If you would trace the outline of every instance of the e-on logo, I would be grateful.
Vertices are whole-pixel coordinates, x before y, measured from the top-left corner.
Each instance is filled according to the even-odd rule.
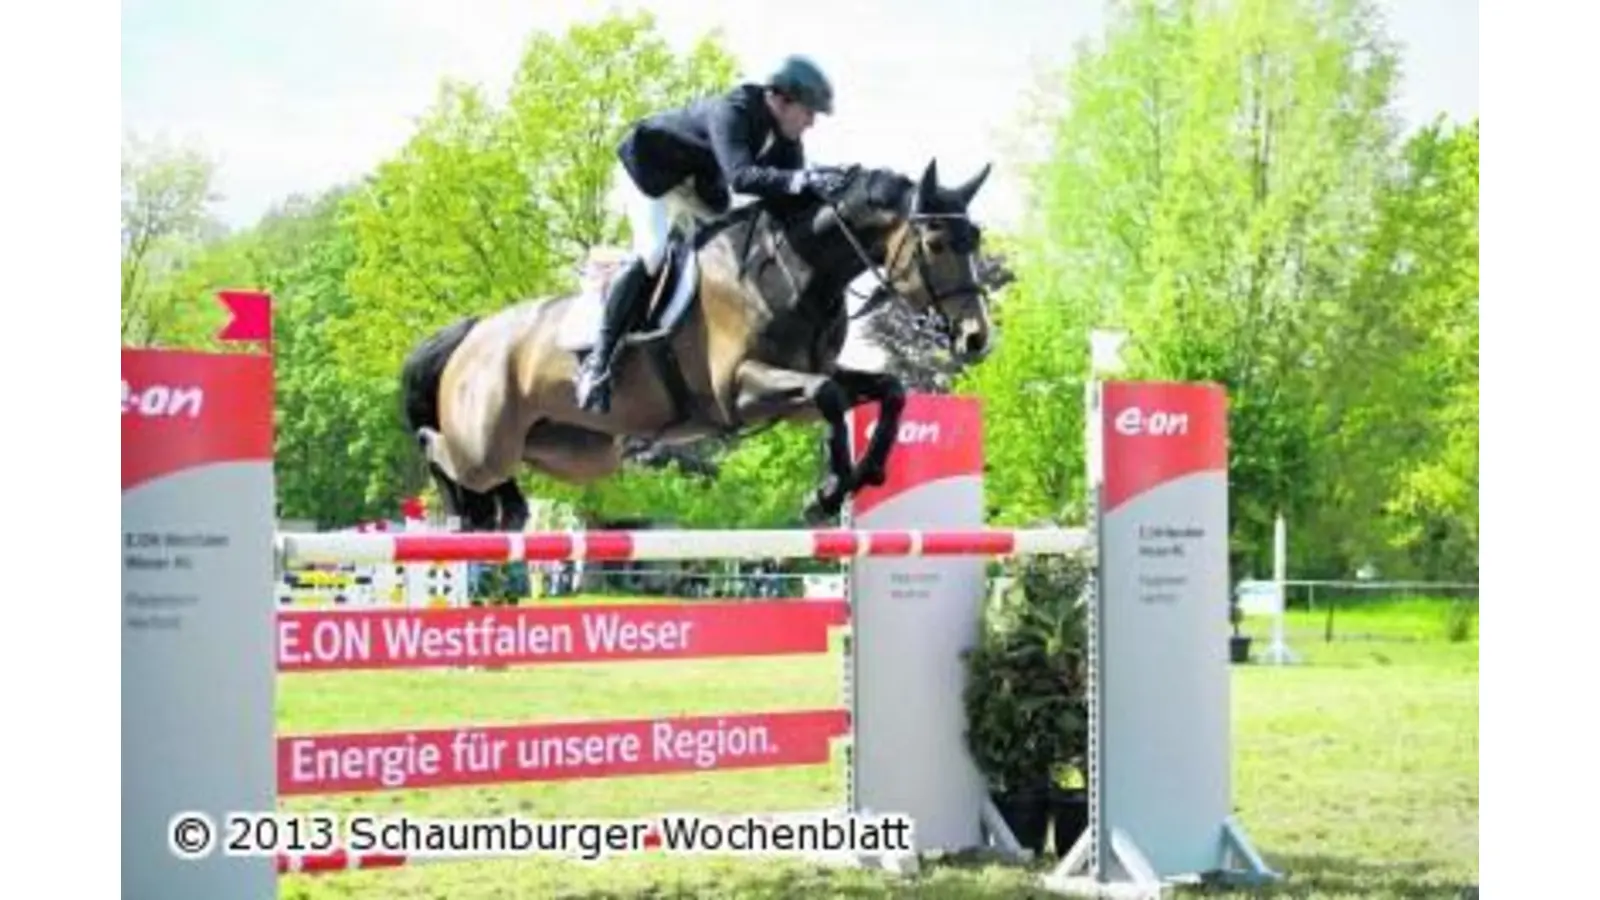
[[[190,419],[200,416],[204,400],[204,391],[198,386],[180,387],[158,384],[145,387],[139,390],[132,388],[127,380],[122,379],[122,415],[134,414],[150,417],[173,417],[187,415]]]
[[[939,442],[940,436],[940,426],[938,422],[903,421],[899,426],[896,443],[904,445],[911,444],[935,444]],[[873,421],[866,429],[866,440],[870,441],[877,430],[878,421]]]
[[[1147,414],[1140,407],[1131,406],[1116,414],[1113,425],[1119,433],[1128,436],[1148,435],[1159,436],[1176,436],[1188,434],[1189,414],[1156,410]]]

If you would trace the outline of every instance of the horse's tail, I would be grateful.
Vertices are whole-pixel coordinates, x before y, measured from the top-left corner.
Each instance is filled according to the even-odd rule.
[[[421,428],[437,429],[440,425],[439,416],[438,392],[444,369],[451,356],[478,321],[478,316],[469,316],[444,327],[427,337],[415,347],[403,362],[400,377],[403,412],[407,428],[414,437]]]

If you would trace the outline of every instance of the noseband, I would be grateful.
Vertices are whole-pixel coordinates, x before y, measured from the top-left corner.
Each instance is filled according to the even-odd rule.
[[[912,237],[900,242],[884,266],[891,273],[896,271],[901,248],[912,243],[918,275],[924,287],[930,293],[930,302],[925,312],[916,315],[920,318],[931,319],[946,336],[954,333],[954,324],[941,306],[941,301],[953,297],[971,296],[981,300],[984,294],[982,286],[976,282],[941,293],[933,279],[926,251],[923,228],[926,222],[937,220],[957,220],[971,223],[966,213],[912,213],[905,219],[913,233]],[[829,201],[837,218],[838,224],[862,262],[878,282],[882,290],[873,295],[852,294],[867,301],[858,312],[848,318],[854,320],[866,316],[892,297],[901,301],[912,310],[916,309],[903,294],[896,289],[870,257],[862,243],[834,201]]]

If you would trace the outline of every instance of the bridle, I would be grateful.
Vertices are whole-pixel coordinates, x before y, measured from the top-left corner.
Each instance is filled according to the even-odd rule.
[[[967,213],[930,213],[913,211],[905,219],[911,234],[890,251],[883,268],[891,272],[898,271],[899,252],[908,244],[912,244],[918,275],[925,290],[929,292],[930,301],[925,312],[912,314],[920,318],[931,319],[939,330],[948,335],[954,334],[954,326],[940,302],[953,297],[971,296],[982,301],[986,295],[982,285],[975,279],[970,286],[960,286],[945,292],[938,291],[927,256],[924,228],[927,222],[939,220],[956,220],[972,223]],[[865,296],[847,288],[852,295],[867,301],[857,312],[848,318],[852,321],[866,316],[893,296],[914,311],[915,306],[883,275],[840,210],[836,201],[828,200],[838,224],[862,263],[878,282],[881,289]]]

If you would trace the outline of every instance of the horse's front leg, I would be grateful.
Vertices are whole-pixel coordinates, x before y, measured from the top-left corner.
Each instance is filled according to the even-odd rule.
[[[906,391],[902,382],[891,374],[845,369],[840,369],[834,375],[834,379],[849,395],[848,406],[852,408],[862,403],[877,400],[880,405],[879,418],[860,464],[854,469],[853,480],[857,487],[867,485],[876,486],[885,483],[887,462],[895,442],[906,401]]]
[[[849,392],[829,376],[778,368],[748,359],[736,369],[738,419],[747,424],[776,419],[802,420],[814,410],[827,425],[828,472],[803,510],[804,519],[811,525],[832,518],[841,510],[845,498],[856,488],[846,415],[851,404]]]

